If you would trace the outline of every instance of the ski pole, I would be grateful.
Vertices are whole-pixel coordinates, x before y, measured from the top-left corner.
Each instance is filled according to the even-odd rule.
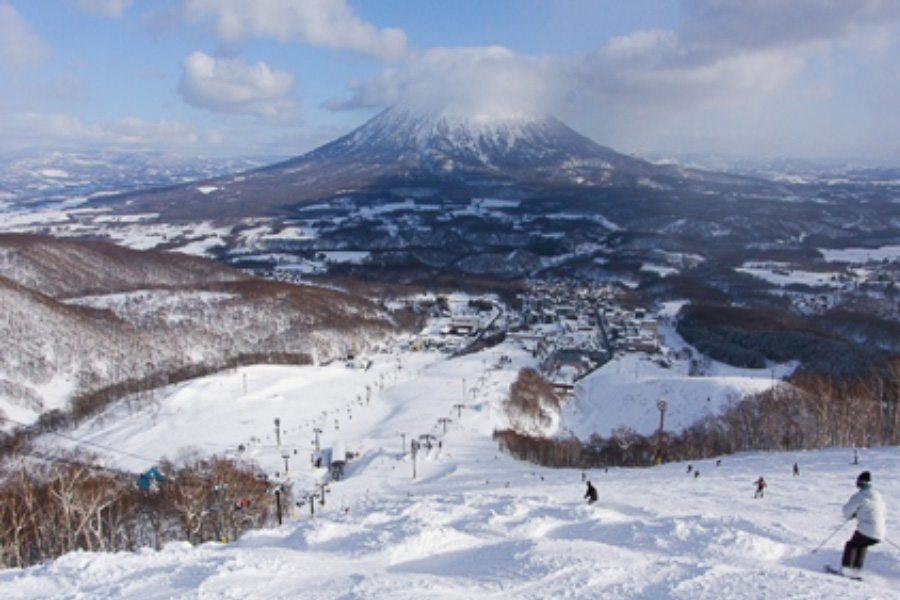
[[[820,549],[835,535],[844,527],[849,520],[845,521],[836,529],[822,542],[811,552],[816,553]]]
[[[888,538],[884,538],[884,540],[899,550],[900,550],[900,546],[899,546],[893,542],[889,539]]]

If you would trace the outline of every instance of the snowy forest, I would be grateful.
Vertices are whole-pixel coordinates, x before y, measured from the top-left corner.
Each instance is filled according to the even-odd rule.
[[[133,474],[100,467],[87,455],[75,453],[68,456],[48,455],[20,439],[21,446],[4,449],[34,459],[27,462],[0,460],[0,541],[0,567],[23,567],[44,562],[75,550],[100,551],[133,551],[142,547],[160,548],[168,541],[185,540],[197,544],[207,541],[236,539],[245,531],[274,523],[279,511],[291,505],[290,489],[280,488],[277,495],[271,493],[271,486],[252,464],[219,458],[187,457],[178,464],[161,461],[158,469],[143,476],[137,486]]]
[[[613,466],[646,466],[655,460],[658,449],[663,449],[663,461],[693,460],[748,451],[785,451],[819,449],[831,447],[865,447],[900,444],[900,355],[887,359],[882,369],[867,376],[850,379],[810,373],[793,375],[788,381],[773,382],[771,390],[739,399],[719,415],[706,417],[680,432],[665,431],[653,436],[641,435],[627,427],[621,427],[606,438],[596,434],[587,443],[574,438],[550,438],[529,432],[528,424],[552,421],[562,401],[560,392],[532,370],[522,370],[504,406],[510,417],[511,428],[495,431],[494,437],[503,449],[518,458],[546,466],[585,468]]]
[[[242,364],[267,363],[317,364],[365,351],[411,325],[410,316],[338,290],[260,280],[205,260],[167,252],[139,252],[100,242],[73,242],[35,236],[1,235],[0,250],[0,334],[6,342],[0,348],[0,390],[17,412],[56,420],[60,409],[76,420],[92,413],[109,401],[129,395],[139,402],[152,401],[151,389]]]

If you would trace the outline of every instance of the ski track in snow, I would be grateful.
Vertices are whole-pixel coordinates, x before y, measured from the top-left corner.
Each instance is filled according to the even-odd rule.
[[[839,563],[841,547],[853,530],[847,523],[817,552],[812,551],[841,525],[840,507],[852,493],[857,472],[869,468],[888,505],[888,534],[900,530],[894,499],[900,497],[900,449],[888,448],[862,450],[861,465],[854,465],[852,449],[728,456],[693,462],[698,478],[677,463],[645,468],[586,471],[601,495],[596,505],[584,505],[582,471],[546,469],[514,460],[498,451],[489,434],[504,421],[500,405],[519,366],[530,364],[524,352],[508,346],[453,360],[433,353],[376,356],[369,371],[334,365],[323,367],[252,367],[172,387],[139,413],[124,410],[84,425],[70,435],[146,457],[177,454],[178,447],[191,445],[205,452],[234,453],[238,444],[270,474],[283,470],[282,450],[276,447],[272,418],[281,418],[283,448],[296,449],[289,471],[296,493],[311,489],[323,474],[308,462],[315,427],[320,427],[323,448],[340,441],[362,456],[348,463],[345,480],[331,484],[325,505],[311,518],[308,503],[297,507],[281,527],[252,532],[232,543],[171,543],[159,552],[149,549],[113,554],[74,552],[43,566],[0,571],[0,597],[7,599],[227,599],[584,598],[651,599],[900,598],[900,550],[888,542],[871,548],[862,583],[825,574],[822,565]],[[418,457],[414,479],[411,455],[401,452],[401,435],[436,434],[442,445]],[[111,464],[138,472],[151,466],[134,456],[109,454]],[[755,481],[762,474],[769,484],[765,498],[754,500]],[[503,371],[490,368],[503,353],[512,357],[514,366]],[[801,476],[791,476],[793,462],[800,462]],[[445,434],[440,418],[451,418]]]

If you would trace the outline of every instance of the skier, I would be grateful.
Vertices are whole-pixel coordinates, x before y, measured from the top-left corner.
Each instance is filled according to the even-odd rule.
[[[586,481],[587,489],[584,498],[588,499],[588,504],[596,502],[598,498],[598,494],[596,489],[590,481]]]
[[[793,476],[799,476],[800,472],[799,471],[799,466],[797,462],[796,461],[793,465]]]
[[[869,471],[863,471],[857,478],[856,485],[859,491],[855,493],[843,507],[843,514],[848,520],[857,518],[857,527],[851,539],[846,542],[842,558],[841,574],[857,578],[864,564],[868,547],[878,543],[885,538],[885,508],[882,496],[871,486],[871,475]]]
[[[762,476],[760,476],[756,483],[757,488],[755,493],[754,498],[764,497],[764,490],[767,486],[766,482]]]

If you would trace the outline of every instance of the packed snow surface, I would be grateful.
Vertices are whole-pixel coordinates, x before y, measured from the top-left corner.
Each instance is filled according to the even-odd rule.
[[[0,597],[7,599],[335,599],[612,598],[621,599],[900,598],[900,550],[893,542],[898,523],[900,449],[863,449],[855,465],[853,448],[808,452],[743,454],[694,461],[689,474],[684,462],[642,468],[548,469],[517,461],[499,451],[490,434],[506,424],[501,405],[518,367],[529,364],[530,356],[509,345],[488,351],[454,359],[431,352],[380,354],[353,363],[313,367],[260,366],[228,372],[169,388],[141,409],[121,407],[66,436],[91,442],[107,463],[139,474],[163,454],[174,458],[187,446],[208,453],[243,457],[256,461],[276,481],[289,479],[298,497],[325,477],[310,461],[317,428],[322,447],[342,446],[360,455],[348,463],[345,479],[331,484],[325,506],[298,505],[280,527],[253,532],[238,540],[191,546],[185,543],[116,554],[73,553],[40,567],[0,571]],[[842,520],[841,506],[855,490],[854,479],[862,469],[870,470],[888,505],[888,541],[870,549],[863,583],[823,573],[824,564],[839,564],[841,547],[854,528]],[[402,444],[425,434],[435,435],[434,446],[413,460]],[[598,487],[600,498],[594,506],[585,504],[583,475]],[[769,485],[764,498],[754,499],[755,480],[764,475]],[[274,425],[280,419],[282,448],[278,448]],[[48,446],[70,444],[67,440],[49,438]],[[796,461],[801,475],[791,475]]]

